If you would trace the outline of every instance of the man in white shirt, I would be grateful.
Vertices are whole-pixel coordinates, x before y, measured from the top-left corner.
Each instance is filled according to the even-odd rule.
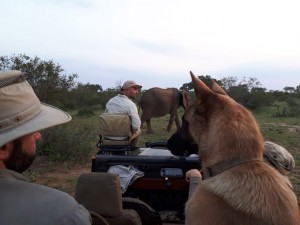
[[[132,101],[138,96],[139,90],[142,86],[138,84],[131,80],[129,80],[125,82],[124,83],[121,90],[121,94],[119,94],[111,99],[110,99],[106,105],[106,112],[116,114],[114,113],[123,114],[128,114],[131,120],[133,135],[131,139],[130,145],[134,147],[137,146],[139,138],[141,134],[141,121],[138,112],[136,104]]]

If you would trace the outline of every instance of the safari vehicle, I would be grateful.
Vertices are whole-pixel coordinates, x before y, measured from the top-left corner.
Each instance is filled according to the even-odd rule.
[[[192,155],[188,157],[172,155],[167,146],[166,142],[157,142],[147,143],[142,147],[130,147],[130,120],[128,116],[120,115],[100,115],[100,130],[99,135],[100,139],[97,145],[99,149],[97,153],[92,159],[92,164],[91,173],[82,174],[79,178],[76,187],[75,198],[90,211],[93,218],[93,224],[127,225],[136,225],[185,224],[184,207],[188,197],[189,189],[189,185],[185,180],[185,173],[192,168],[200,169],[201,167],[198,156]],[[286,174],[290,172],[295,165],[293,157],[284,148],[271,142],[265,141],[264,161],[278,170],[284,177],[291,188],[292,186]],[[193,154],[199,149],[194,146],[192,149],[185,146],[179,145],[177,141],[179,138],[176,133],[168,141],[174,153],[174,146],[172,142],[175,137],[175,146],[180,150],[193,150]],[[188,144],[194,144],[189,139]]]
[[[92,174],[97,174],[110,173],[111,168],[124,169],[119,175],[120,185],[126,183],[121,196],[123,210],[133,210],[137,212],[143,224],[153,225],[160,224],[184,224],[184,205],[188,198],[189,185],[185,178],[185,173],[192,168],[200,168],[198,157],[180,157],[172,155],[166,146],[166,142],[155,142],[147,143],[142,147],[132,147],[129,145],[130,133],[130,121],[128,116],[120,115],[100,115],[100,139],[97,145],[99,150],[92,160],[92,166],[91,170]],[[118,126],[117,131],[113,131],[111,127],[112,122]],[[90,186],[102,186],[101,182],[98,184],[90,184]]]

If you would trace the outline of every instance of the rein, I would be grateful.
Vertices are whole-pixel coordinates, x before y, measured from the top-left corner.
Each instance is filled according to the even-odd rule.
[[[232,168],[240,165],[243,164],[256,161],[260,162],[264,162],[262,160],[256,159],[240,160],[242,159],[230,159],[228,160],[222,161],[215,164],[209,167],[203,167],[201,170],[202,175],[203,179],[207,179],[217,175],[223,172]]]

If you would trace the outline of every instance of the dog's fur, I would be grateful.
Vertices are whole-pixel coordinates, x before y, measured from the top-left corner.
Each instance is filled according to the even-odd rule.
[[[199,147],[199,156],[202,167],[208,167],[226,160],[236,159],[243,160],[254,160],[228,169],[213,177],[203,180],[198,186],[186,205],[186,225],[192,225],[293,225],[300,224],[300,219],[297,198],[279,172],[265,163],[262,163],[263,159],[263,150],[264,146],[263,139],[258,126],[252,114],[245,108],[229,97],[217,83],[213,82],[211,89],[206,86],[203,82],[194,76],[191,71],[192,81],[195,89],[196,99],[194,103],[187,109],[183,118],[187,125],[181,129],[185,129]]]

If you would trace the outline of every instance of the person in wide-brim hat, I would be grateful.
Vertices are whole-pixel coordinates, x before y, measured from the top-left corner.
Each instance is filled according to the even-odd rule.
[[[17,225],[22,224],[41,225],[45,224],[68,225],[91,225],[91,218],[89,213],[83,206],[78,204],[74,198],[67,194],[61,191],[36,184],[30,183],[21,173],[30,167],[36,154],[36,142],[42,137],[39,131],[53,126],[65,123],[71,120],[71,116],[67,113],[55,107],[41,103],[35,94],[29,83],[27,82],[23,73],[14,69],[9,71],[0,71],[0,188],[0,208],[5,210],[0,210],[0,224],[12,224]]]

